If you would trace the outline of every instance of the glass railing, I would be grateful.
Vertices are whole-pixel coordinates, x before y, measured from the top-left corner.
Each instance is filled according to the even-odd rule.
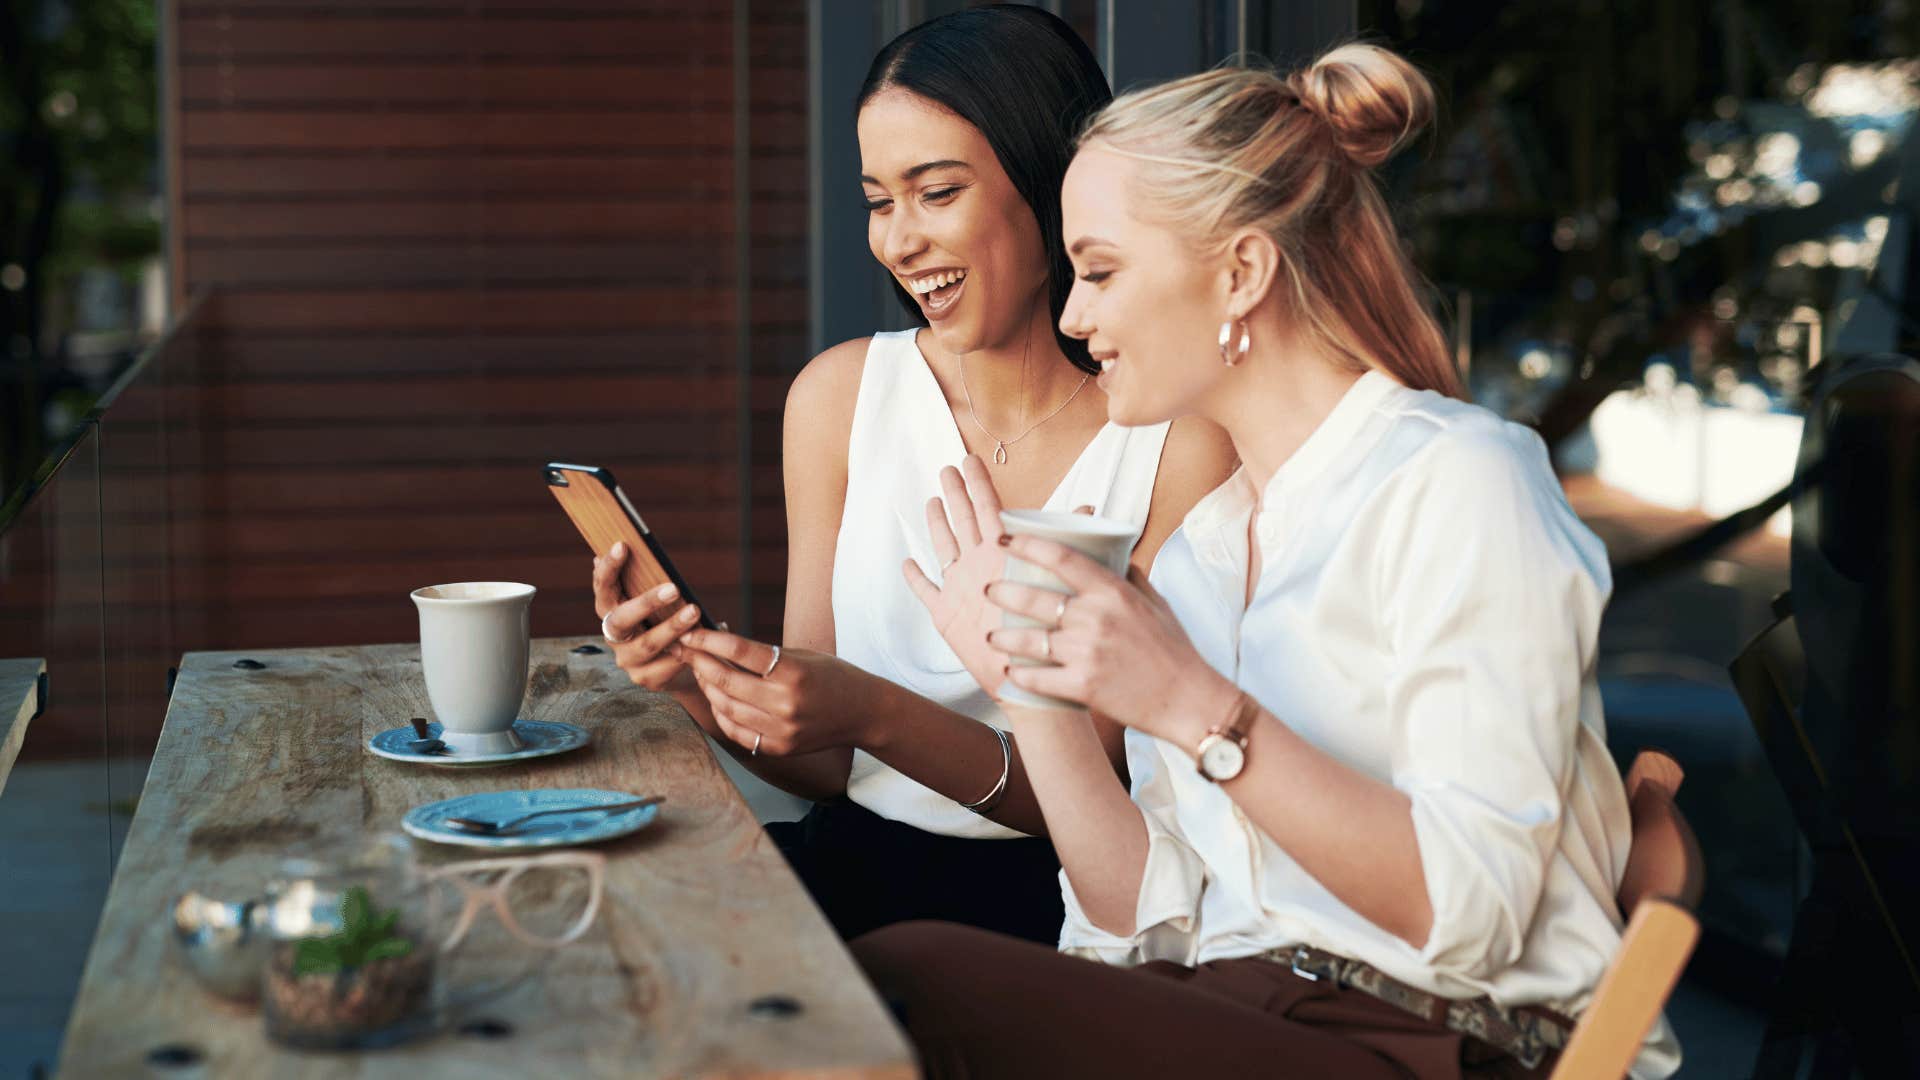
[[[0,660],[44,660],[46,694],[37,716],[28,707],[25,732],[6,732],[19,753],[0,781],[0,970],[26,974],[0,984],[0,1075],[31,1075],[33,1064],[53,1061],[120,848],[138,799],[167,706],[169,670],[183,647],[174,601],[186,589],[172,559],[183,540],[177,529],[198,499],[180,469],[200,429],[171,387],[193,378],[200,357],[204,305],[196,304],[109,389],[27,485],[0,507]],[[15,724],[21,701],[0,701],[0,723]]]
[[[8,971],[35,973],[33,978],[8,978],[0,994],[0,1066],[52,1060],[58,1046],[39,1044],[63,1027],[111,875],[115,831],[106,698],[99,429],[86,421],[48,462],[39,483],[0,536],[0,659],[43,659],[47,669],[45,709],[28,721],[18,756],[0,791],[0,926],[0,965]],[[13,717],[20,702],[0,702],[0,716]]]

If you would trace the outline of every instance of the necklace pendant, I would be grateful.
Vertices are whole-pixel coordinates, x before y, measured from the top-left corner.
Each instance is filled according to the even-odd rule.
[[[994,463],[1000,465],[1005,465],[1008,459],[1005,443],[996,441],[996,447],[993,456]]]

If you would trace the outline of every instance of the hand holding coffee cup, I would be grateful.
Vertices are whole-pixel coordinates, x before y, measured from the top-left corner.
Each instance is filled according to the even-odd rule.
[[[1132,550],[1140,529],[1115,520],[1085,514],[1032,510],[1001,510],[1000,518],[1006,536],[1033,536],[1070,547],[1119,575],[1125,575]],[[1009,629],[1036,629],[1046,632],[1056,628],[1075,592],[1072,586],[1049,570],[1009,554],[1003,581],[1051,594],[1051,611],[1026,614],[1013,610],[1002,610],[1002,627]],[[997,695],[1005,703],[1037,708],[1080,709],[1081,703],[1028,690],[1009,681],[1002,684]],[[1040,657],[1012,654],[1008,662],[1015,667],[1039,667],[1052,666],[1044,636]]]
[[[1010,558],[1052,573],[1073,591],[1063,607],[1060,591],[1009,581],[994,582],[987,599],[1008,614],[1025,618],[1028,626],[991,630],[988,645],[1006,658],[1009,687],[1082,708],[1149,735],[1192,746],[1200,736],[1189,729],[1196,715],[1226,715],[1226,698],[1239,693],[1197,650],[1171,605],[1152,586],[1146,574],[1133,565],[1117,572],[1116,565],[1040,535],[1008,535],[1002,540]],[[1002,693],[1002,702],[1024,704]]]
[[[526,694],[530,655],[530,605],[536,590],[532,585],[506,582],[463,582],[414,589],[411,598],[420,612],[421,660],[430,703],[442,727],[441,740],[456,753],[477,754],[507,753],[522,748],[513,728]]]

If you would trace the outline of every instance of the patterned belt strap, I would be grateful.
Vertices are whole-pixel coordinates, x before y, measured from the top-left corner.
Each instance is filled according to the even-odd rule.
[[[1314,981],[1326,980],[1339,987],[1355,989],[1450,1030],[1473,1036],[1511,1055],[1528,1069],[1537,1068],[1548,1055],[1564,1048],[1572,1031],[1557,1019],[1529,1009],[1508,1009],[1485,997],[1461,1000],[1444,998],[1397,981],[1368,964],[1302,945],[1266,951],[1261,958],[1288,965],[1297,976]]]

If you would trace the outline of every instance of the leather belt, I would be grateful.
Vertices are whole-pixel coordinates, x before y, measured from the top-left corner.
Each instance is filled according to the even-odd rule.
[[[1471,999],[1450,999],[1407,985],[1365,963],[1307,946],[1289,946],[1261,953],[1260,958],[1289,966],[1296,976],[1313,981],[1326,981],[1338,987],[1355,989],[1447,1029],[1477,1038],[1509,1054],[1530,1070],[1564,1048],[1572,1034],[1573,1022],[1549,1010],[1534,1006],[1504,1007],[1483,996]]]

